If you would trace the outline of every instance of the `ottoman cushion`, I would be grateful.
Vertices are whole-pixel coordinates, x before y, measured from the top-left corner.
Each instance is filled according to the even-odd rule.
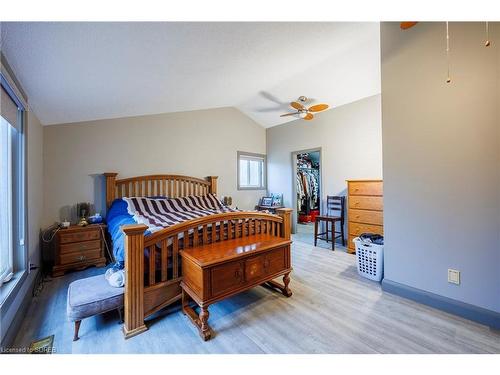
[[[69,285],[67,297],[67,315],[70,321],[76,321],[84,318],[99,314],[115,309],[123,307],[124,295],[124,287],[119,288],[110,286],[104,275],[99,275],[93,277],[77,280],[73,282]]]

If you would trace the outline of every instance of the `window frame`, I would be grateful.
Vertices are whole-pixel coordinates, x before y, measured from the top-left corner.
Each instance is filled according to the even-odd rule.
[[[5,300],[6,296],[3,290],[7,285],[11,285],[8,289],[12,287],[13,279],[18,280],[22,279],[28,268],[27,240],[26,231],[27,226],[26,201],[26,141],[25,122],[26,108],[23,102],[19,98],[15,90],[15,85],[10,83],[7,77],[2,70],[0,73],[0,84],[13,101],[18,106],[17,119],[17,124],[11,126],[17,129],[17,133],[16,138],[12,145],[14,150],[12,164],[12,193],[11,197],[12,201],[12,271],[9,277],[2,283],[0,283],[0,298],[0,306]]]
[[[267,190],[267,157],[265,154],[261,154],[248,152],[238,151],[237,154],[237,190]],[[259,186],[242,186],[240,178],[240,162],[242,159],[247,160],[252,160],[258,159],[262,160],[261,183]]]

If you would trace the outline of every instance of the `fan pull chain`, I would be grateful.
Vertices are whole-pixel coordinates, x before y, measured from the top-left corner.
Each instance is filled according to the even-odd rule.
[[[489,22],[484,23],[486,24],[486,36],[485,47],[489,47],[490,46],[489,33]]]
[[[446,83],[450,83],[451,82],[450,73],[450,57],[449,38],[449,24],[447,20],[446,25],[446,48],[447,68],[447,76]]]

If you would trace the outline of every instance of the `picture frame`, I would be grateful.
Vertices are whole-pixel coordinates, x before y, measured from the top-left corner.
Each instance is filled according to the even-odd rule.
[[[273,203],[273,198],[269,196],[270,197],[262,197],[261,200],[260,205],[266,207],[272,207]]]
[[[272,206],[283,206],[283,194],[281,193],[271,193],[272,201],[273,199]]]

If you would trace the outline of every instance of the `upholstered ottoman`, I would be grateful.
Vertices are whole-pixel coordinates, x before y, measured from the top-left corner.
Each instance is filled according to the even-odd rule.
[[[121,318],[121,312],[124,302],[124,288],[111,287],[103,274],[96,276],[74,281],[69,286],[67,296],[67,315],[69,320],[75,322],[74,336],[73,341],[79,340],[78,333],[82,319],[106,312],[111,310],[118,309]]]

